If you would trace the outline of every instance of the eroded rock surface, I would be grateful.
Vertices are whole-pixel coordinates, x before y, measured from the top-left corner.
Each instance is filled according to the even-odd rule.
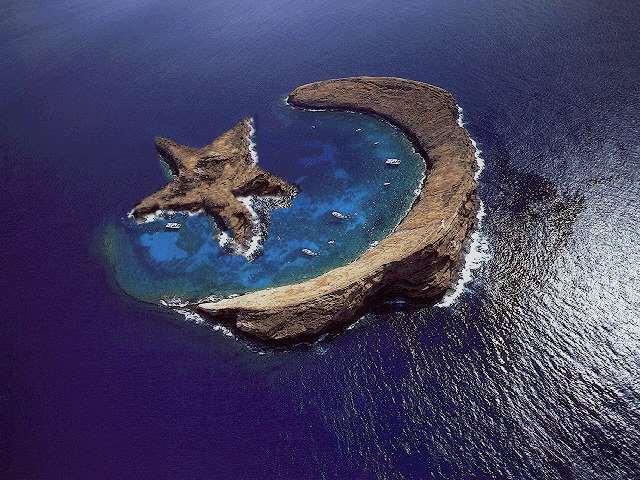
[[[253,124],[251,118],[246,118],[203,148],[195,148],[178,144],[172,140],[159,137],[155,139],[156,150],[175,175],[173,180],[160,190],[145,198],[135,206],[131,213],[138,220],[143,220],[148,215],[160,211],[181,211],[196,212],[201,210],[213,218],[221,230],[230,234],[242,253],[249,249],[251,241],[257,234],[256,215],[249,206],[251,196],[274,196],[289,199],[297,193],[296,187],[260,168],[257,163],[257,156],[252,145]]]
[[[410,211],[394,232],[353,262],[301,283],[267,289],[200,305],[196,308],[214,321],[224,322],[242,333],[268,342],[287,343],[312,339],[326,331],[333,330],[354,321],[371,306],[391,296],[402,296],[422,302],[432,302],[440,298],[457,278],[460,267],[463,243],[474,224],[476,208],[475,149],[466,130],[457,124],[458,110],[452,95],[440,88],[419,82],[390,77],[355,77],[313,83],[299,87],[290,94],[289,100],[292,105],[304,108],[350,110],[379,115],[403,129],[428,163],[427,175],[420,194]]]

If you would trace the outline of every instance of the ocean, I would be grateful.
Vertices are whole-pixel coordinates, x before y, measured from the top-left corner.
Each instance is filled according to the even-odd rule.
[[[0,7],[0,156],[2,163],[2,300],[0,389],[0,477],[10,479],[105,478],[201,479],[344,478],[373,479],[628,479],[640,478],[640,210],[640,5],[631,1],[354,1],[117,2],[5,0]],[[201,238],[178,243],[146,224],[132,234],[125,216],[135,203],[167,182],[152,146],[156,134],[190,145],[204,145],[247,115],[255,116],[260,163],[275,174],[294,181],[306,167],[348,174],[322,186],[324,199],[348,185],[373,198],[380,187],[380,163],[357,164],[364,148],[353,127],[373,120],[337,118],[322,132],[310,132],[305,119],[292,120],[281,101],[295,86],[312,81],[353,75],[399,76],[435,84],[453,92],[486,165],[478,182],[485,215],[475,239],[480,252],[458,296],[429,308],[396,307],[364,317],[340,335],[281,351],[258,345],[156,303],[177,285],[185,296],[199,297],[202,276],[176,277],[185,258],[206,243],[207,223],[193,226]],[[357,242],[346,232],[343,262],[390,229],[406,203],[387,216],[389,198],[373,208],[381,222]],[[401,198],[421,172],[410,166],[411,150],[398,137],[394,152],[404,152]],[[335,227],[324,226],[308,230],[319,251]],[[352,196],[338,196],[325,209],[359,210]],[[239,288],[259,288],[265,268]],[[116,242],[136,257],[112,255]],[[177,270],[149,269],[154,258]],[[389,129],[373,123],[379,137],[390,138]],[[273,218],[270,240],[277,239],[278,220]],[[326,255],[317,271],[332,266]]]

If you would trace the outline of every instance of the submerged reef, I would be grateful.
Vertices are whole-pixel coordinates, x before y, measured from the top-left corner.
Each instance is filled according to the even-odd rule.
[[[250,258],[258,253],[259,242],[264,230],[252,205],[253,197],[275,197],[278,201],[271,202],[273,206],[284,206],[298,192],[296,187],[260,168],[257,163],[257,157],[252,138],[254,130],[252,118],[246,118],[201,149],[178,144],[172,140],[159,137],[155,139],[156,150],[172,171],[174,177],[165,187],[143,199],[133,208],[131,215],[140,222],[157,212],[170,211],[204,212],[212,217],[223,234],[226,243],[233,243],[233,250]]]
[[[310,83],[297,88],[289,95],[289,101],[294,107],[356,111],[382,117],[402,129],[412,141],[416,149],[427,161],[427,174],[419,195],[407,215],[392,233],[352,262],[304,282],[254,292],[213,302],[205,302],[195,306],[196,310],[215,322],[221,322],[246,335],[271,343],[284,344],[313,339],[325,332],[338,329],[354,321],[364,312],[387,299],[402,297],[425,303],[433,303],[441,297],[458,277],[463,253],[463,244],[474,224],[477,207],[475,148],[466,130],[458,122],[458,108],[452,95],[443,89],[424,83],[392,77],[355,77]]]

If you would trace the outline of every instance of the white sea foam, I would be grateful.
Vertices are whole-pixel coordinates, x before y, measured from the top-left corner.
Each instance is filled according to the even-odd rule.
[[[463,109],[458,104],[457,106],[458,113],[457,124],[462,128],[464,128],[463,115]]]
[[[218,237],[219,244],[224,248],[231,250],[234,254],[241,255],[250,260],[254,260],[261,250],[267,235],[269,212],[276,208],[282,208],[290,205],[291,199],[286,197],[274,196],[241,196],[236,198],[244,204],[250,214],[252,226],[252,235],[247,246],[241,245],[230,236],[228,232],[221,231]]]
[[[174,312],[175,311],[183,316],[188,322],[193,323],[200,325],[204,324],[205,322],[204,318],[194,311],[189,309],[183,308],[174,308]]]
[[[254,120],[252,116],[248,121],[249,132],[248,139],[250,156],[251,156],[253,164],[258,164],[258,154],[256,149],[256,145],[254,140],[255,130]]]
[[[164,298],[159,300],[160,303],[165,306],[172,307],[184,307],[188,306],[189,302],[185,300],[178,297],[171,297],[169,298]]]
[[[480,206],[478,210],[476,230],[471,234],[469,249],[465,256],[464,265],[459,278],[455,286],[436,306],[439,307],[448,307],[454,303],[461,295],[464,291],[466,286],[473,278],[473,272],[482,266],[483,263],[489,259],[488,246],[487,240],[482,234],[480,229],[482,219],[485,214],[483,202],[480,202]]]
[[[481,155],[482,151],[478,149],[477,143],[471,138],[471,142],[475,150],[475,158],[477,167],[474,178],[477,182],[485,166],[485,162]],[[463,120],[463,109],[457,104],[458,114],[457,123],[462,129],[466,124]]]
[[[180,314],[184,317],[187,322],[192,323],[199,325],[205,326],[211,330],[220,332],[226,336],[231,337],[237,340],[237,339],[233,332],[228,328],[223,325],[219,324],[213,324],[209,323],[200,315],[196,312],[192,310],[184,308],[174,308],[174,311]]]
[[[475,157],[477,168],[474,177],[475,180],[478,181],[482,172],[483,171],[485,166],[485,162],[483,158],[481,156],[482,151],[478,149],[476,142],[472,139],[471,141],[474,147],[475,151]]]
[[[314,112],[330,112],[331,110],[332,109],[320,108],[315,108],[299,107],[295,106],[290,103],[289,102],[289,97],[287,97],[286,103],[290,106],[295,109],[300,109],[305,111]],[[347,110],[343,110],[346,112],[353,113],[357,113],[355,112],[351,112]]]
[[[268,355],[272,353],[269,349],[262,349],[260,345],[249,342],[240,341],[241,337],[239,337],[229,328],[224,325],[209,322],[202,316],[195,311],[187,308],[175,308],[174,306],[173,310],[182,316],[187,323],[194,324],[212,331],[221,333],[225,336],[237,341],[246,348],[259,355]],[[197,304],[201,303],[206,300],[204,299],[194,302]]]
[[[211,326],[211,329],[215,331],[219,331],[223,333],[226,336],[231,337],[235,339],[237,339],[236,337],[231,330],[224,326],[220,324],[216,324]]]
[[[254,207],[256,199],[255,196],[249,196],[245,197],[236,197],[247,209],[250,213],[253,232],[253,235],[246,248],[242,253],[247,259],[252,259],[258,252],[261,247],[265,235],[260,221],[260,218]]]
[[[231,250],[235,254],[242,255],[249,260],[253,260],[260,252],[267,234],[268,222],[268,214],[271,209],[287,206],[290,204],[291,199],[277,196],[240,196],[236,198],[247,208],[251,218],[252,235],[247,246],[241,245],[230,236],[229,232],[221,231],[218,236],[218,240],[221,247]],[[258,156],[254,139],[255,132],[254,119],[250,118],[248,121],[249,132],[248,139],[250,154],[254,165],[258,162]]]
[[[476,228],[471,236],[468,251],[465,256],[464,265],[459,278],[455,286],[436,306],[439,307],[448,307],[454,303],[461,295],[464,291],[466,285],[473,279],[473,272],[482,266],[490,257],[487,238],[482,234],[481,228],[482,222],[485,215],[484,204],[480,200],[476,220]],[[471,141],[475,149],[475,158],[477,167],[474,178],[477,182],[485,166],[485,162],[481,155],[482,151],[478,149],[476,142],[472,139]],[[458,106],[458,126],[464,127],[462,108]]]
[[[253,234],[247,247],[241,245],[230,236],[228,232],[221,231],[218,237],[219,243],[221,247],[230,250],[235,254],[244,256],[249,260],[253,259],[261,245],[262,237],[259,218],[253,206],[254,197],[250,196],[245,197],[236,197],[242,203],[243,203],[249,212],[251,219]]]
[[[133,214],[133,209],[127,213],[127,217],[133,220],[139,224],[148,223],[159,220],[163,215],[163,211],[159,210],[155,212],[147,214],[141,218],[136,218]]]
[[[155,212],[149,213],[144,216],[140,219],[135,218],[133,215],[133,210],[127,213],[127,217],[136,221],[136,223],[141,224],[148,223],[160,220],[163,220],[179,213],[190,217],[198,215],[203,213],[202,209],[194,211],[182,211],[178,212],[171,210],[156,210]]]

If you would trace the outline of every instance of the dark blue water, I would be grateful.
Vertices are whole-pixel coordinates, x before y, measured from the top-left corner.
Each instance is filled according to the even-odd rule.
[[[180,303],[210,297],[216,298],[303,280],[354,260],[364,251],[389,234],[407,213],[420,189],[425,170],[425,162],[400,130],[379,119],[357,113],[295,110],[278,98],[264,124],[258,121],[257,147],[260,165],[269,170],[277,170],[282,177],[298,187],[299,191],[289,207],[272,210],[265,220],[267,232],[258,257],[250,261],[241,255],[231,255],[220,246],[219,231],[205,215],[190,216],[185,213],[166,214],[154,221],[138,224],[123,213],[105,228],[102,240],[104,253],[115,281],[128,294],[144,300]],[[169,220],[183,225],[179,230],[169,231],[164,227]],[[389,157],[401,160],[400,165],[391,166],[385,163]],[[159,164],[156,168],[160,182],[166,181]]]
[[[638,247],[640,179],[640,10],[636,2],[405,1],[315,2],[106,2],[5,0],[0,7],[0,136],[2,148],[2,352],[0,376],[0,477],[12,479],[107,478],[380,478],[633,479],[640,470],[640,251]],[[253,113],[262,130],[269,130],[273,101],[303,82],[357,74],[397,75],[438,84],[454,93],[487,163],[479,187],[487,213],[481,230],[491,255],[452,307],[367,315],[356,327],[331,340],[286,352],[260,350],[167,311],[125,296],[105,264],[101,240],[105,228],[163,181],[150,142],[157,133],[200,146],[244,116]]]

